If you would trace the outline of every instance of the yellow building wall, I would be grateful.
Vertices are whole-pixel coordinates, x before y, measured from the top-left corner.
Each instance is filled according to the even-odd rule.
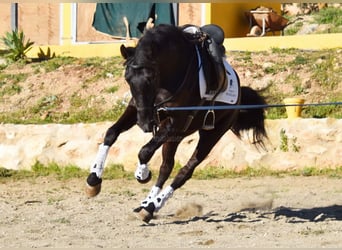
[[[272,48],[293,48],[318,50],[320,49],[342,47],[342,33],[334,34],[326,34],[287,36],[248,37],[245,36],[249,31],[249,23],[244,14],[244,12],[262,5],[272,8],[280,14],[280,3],[261,3],[257,5],[252,3],[206,3],[205,23],[214,23],[222,26],[225,32],[225,39],[224,44],[227,50],[258,51],[268,50]],[[63,19],[61,28],[63,33],[60,45],[35,46],[29,51],[27,55],[32,58],[36,58],[41,47],[45,52],[49,48],[59,56],[86,57],[98,57],[120,56],[120,47],[123,43],[127,46],[135,46],[135,41],[120,41],[111,43],[95,44],[73,44],[71,30],[71,15],[72,9],[70,3],[63,3],[61,8]]]
[[[333,34],[324,34],[289,36],[278,36],[256,37],[232,38],[225,38],[224,45],[227,51],[266,51],[273,48],[288,49],[293,48],[311,50],[315,50],[335,48],[342,48],[342,33],[337,33]],[[32,58],[36,58],[40,48],[42,48],[45,53],[49,47],[49,48],[59,56],[67,56],[84,58],[85,57],[103,57],[120,56],[120,47],[123,43],[126,46],[135,46],[134,41],[128,42],[122,41],[122,42],[99,44],[79,44],[71,45],[51,46],[35,46],[26,54]]]
[[[71,44],[72,40],[73,40],[72,33],[72,7],[71,3],[61,3],[61,9],[62,19],[61,26],[62,32],[61,41],[61,45],[66,45]]]
[[[271,8],[275,11],[280,15],[281,13],[281,7],[280,3],[264,3],[266,2],[254,3],[211,3],[210,10],[210,22],[218,25],[222,27],[225,33],[225,38],[246,37],[246,34],[249,33],[250,28],[248,19],[245,16],[245,12],[256,8],[260,6]],[[276,36],[280,34],[279,32],[276,32]],[[267,35],[274,35],[271,33],[267,33]]]

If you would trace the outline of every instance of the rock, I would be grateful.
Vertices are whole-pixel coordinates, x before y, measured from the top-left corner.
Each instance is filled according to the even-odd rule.
[[[303,35],[312,33],[316,31],[318,27],[318,24],[311,24],[304,26],[302,29],[297,32],[297,35]]]
[[[7,60],[4,58],[0,58],[0,65],[7,65]]]
[[[263,63],[262,67],[265,71],[265,69],[274,67],[275,64],[271,62],[266,62],[264,63]]]

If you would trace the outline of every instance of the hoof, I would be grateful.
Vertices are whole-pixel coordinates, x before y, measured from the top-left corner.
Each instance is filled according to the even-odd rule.
[[[94,186],[91,186],[87,183],[86,185],[85,192],[88,198],[89,197],[93,197],[99,194],[101,190],[101,183],[98,184]]]
[[[134,209],[133,211],[134,213],[138,213],[144,208],[142,206],[139,207]]]
[[[137,181],[142,184],[146,184],[147,183],[152,179],[152,174],[150,170],[149,173],[149,174],[147,178],[143,180],[137,178]]]
[[[148,224],[153,217],[153,213],[155,209],[155,207],[153,203],[148,203],[150,204],[146,207],[141,207],[141,206],[133,210],[137,215],[139,219]]]
[[[87,179],[85,191],[87,196],[89,197],[93,197],[100,193],[101,189],[102,179],[97,177],[95,173],[91,173],[88,177]]]
[[[153,214],[152,214],[146,210],[145,209],[141,209],[138,213],[137,211],[137,214],[142,221],[148,224],[153,217]]]

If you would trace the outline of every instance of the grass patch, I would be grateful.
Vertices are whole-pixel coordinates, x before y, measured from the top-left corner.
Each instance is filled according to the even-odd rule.
[[[252,62],[252,53],[248,51],[244,52],[239,52],[239,57],[236,58],[236,60],[246,64],[251,64]]]
[[[300,83],[300,77],[295,73],[291,74],[290,74],[285,78],[284,83],[287,84],[291,85],[298,84],[299,81]]]
[[[67,113],[60,117],[60,123],[65,123],[70,124],[82,122],[90,123],[94,122],[111,121],[116,121],[121,115],[124,111],[126,107],[126,106],[123,102],[119,101],[110,109],[107,110],[103,110],[100,106],[84,108],[72,111],[72,112]]]
[[[123,61],[121,57],[114,57],[106,58],[106,59],[98,57],[93,57],[95,58],[88,58],[84,60],[81,64],[82,67],[93,67],[101,69],[97,71],[94,75],[86,80],[86,84],[90,83],[95,82],[102,78],[113,78],[122,76],[124,68],[123,63]]]
[[[55,95],[51,95],[43,97],[37,102],[37,104],[31,108],[32,113],[37,114],[42,111],[46,110],[50,110],[56,108],[61,102],[59,97]]]
[[[107,110],[102,109],[101,104],[93,107],[83,107],[83,101],[81,100],[76,101],[73,108],[66,112],[59,112],[54,108],[60,104],[58,97],[55,101],[50,98],[46,97],[40,100],[37,104],[29,109],[24,109],[14,112],[8,112],[0,113],[0,119],[3,123],[20,124],[36,124],[59,123],[64,124],[87,123],[109,121],[115,121],[119,118],[126,108],[126,104],[120,101],[114,104],[112,108]]]
[[[285,175],[290,175],[290,173],[286,171],[276,171],[261,167],[262,168],[256,168],[248,167],[242,170],[238,171],[223,168],[223,167],[210,166],[196,171],[195,172],[192,178],[205,180],[214,179],[234,178],[247,177],[256,177],[275,176],[277,177]]]
[[[268,168],[262,167],[255,168],[249,167],[239,171],[223,168],[225,167],[210,166],[199,169],[196,169],[193,175],[192,179],[203,180],[249,177],[262,177],[271,176],[275,177],[296,176],[320,176],[334,178],[342,178],[342,166],[335,168],[328,168],[306,167],[296,170],[273,170]],[[12,170],[0,167],[0,181],[3,182],[11,180],[18,180],[30,178],[47,177],[53,177],[59,180],[66,180],[74,178],[85,178],[89,175],[89,170],[82,169],[77,166],[73,165],[60,166],[56,163],[52,163],[45,165],[37,161],[31,168],[31,170]],[[121,179],[134,180],[134,172],[125,170],[123,164],[113,164],[106,167],[104,171],[103,178],[105,180]],[[176,163],[172,175],[171,173],[171,178],[173,178],[181,167],[181,164]],[[155,179],[157,175],[157,171],[153,170],[153,179]]]
[[[302,115],[305,119],[305,117],[320,118],[332,117],[338,119],[342,119],[342,106],[340,105],[327,105],[325,106],[316,106],[314,107],[310,106],[303,108],[302,113]]]
[[[297,33],[303,26],[304,25],[303,22],[297,21],[299,22],[294,23],[292,27],[286,28],[284,31],[284,35],[296,35]]]
[[[9,95],[8,96],[17,94],[21,92],[22,88],[19,84],[21,82],[25,80],[29,75],[25,73],[20,73],[16,74],[0,74],[0,97],[7,95]]]
[[[103,178],[106,179],[123,179],[121,178],[128,179],[134,179],[134,175],[133,172],[130,172],[125,170],[123,165],[121,164],[113,164],[111,165],[106,167],[104,171]]]
[[[304,80],[299,72],[303,70],[310,73],[310,80],[313,85],[319,85],[322,93],[314,93],[310,102],[314,103],[329,102],[340,102],[342,97],[340,88],[339,87],[342,80],[342,75],[338,66],[340,64],[339,59],[340,50],[331,49],[315,51],[302,51],[295,49],[288,49],[272,48],[272,53],[277,54],[279,57],[291,55],[295,55],[293,60],[281,62],[265,69],[264,72],[270,74],[276,74],[283,71],[283,67],[288,69],[289,74],[283,79],[283,83],[293,88],[292,95],[307,95],[310,91],[307,86],[303,85]],[[342,117],[342,109],[341,105],[333,105],[329,106],[319,106],[303,107],[302,118],[324,118],[329,117],[339,119]],[[261,94],[266,97],[268,104],[282,104],[286,94],[278,91],[277,84],[272,80],[261,92]],[[266,119],[276,119],[287,118],[286,109],[281,107],[282,108],[268,108],[266,111]]]
[[[320,11],[315,14],[314,15],[314,20],[319,24],[332,24],[335,26],[341,26],[342,24],[342,20],[341,18],[342,14],[342,10],[341,8],[337,8],[329,7],[327,8],[321,9]]]
[[[342,13],[342,9],[340,8],[329,7],[327,8],[323,8],[316,12],[312,12],[311,16],[313,20],[309,23],[315,23],[319,25],[329,25],[329,28],[328,28],[323,31],[317,31],[314,33],[338,33],[342,32],[342,21],[341,17]],[[287,35],[296,35],[300,29],[304,26],[304,22],[300,20],[298,20],[292,25],[291,25],[284,30],[284,34]],[[286,16],[285,14],[285,17],[292,21],[298,17],[294,17]]]
[[[301,55],[297,55],[293,61],[290,63],[293,65],[304,65],[308,63],[308,59],[305,57]]]
[[[311,65],[312,77],[324,88],[328,90],[332,90],[340,84],[342,80],[342,77],[339,71],[341,69],[335,66],[337,62],[335,58],[331,53],[320,56],[315,62],[313,62],[309,65]],[[316,58],[312,58],[313,61]]]
[[[21,86],[16,83],[12,83],[14,84],[8,84],[5,86],[1,87],[0,92],[0,97],[6,96],[7,95],[9,96],[17,94],[21,92],[22,88]],[[1,85],[3,83],[0,83],[0,87]]]
[[[28,178],[47,177],[53,177],[59,180],[66,180],[74,178],[86,178],[90,172],[88,170],[82,169],[78,166],[72,165],[61,166],[54,162],[45,165],[38,161],[37,161],[32,165],[30,170],[17,170],[7,169],[0,166],[0,180],[4,180],[8,179],[19,180]],[[104,172],[103,179],[120,179],[122,178],[129,179],[135,178],[133,172],[126,171],[122,164],[113,164],[106,167]]]
[[[286,171],[288,170],[274,170],[267,168],[263,167],[257,168],[248,167],[240,171],[231,170],[220,167],[210,166],[205,168],[196,170],[193,176],[194,179],[206,179],[204,180],[211,179],[233,178],[244,177],[261,177],[272,176],[276,177],[293,176],[322,176],[329,177],[342,178],[342,166],[337,168],[326,168],[322,169],[315,167],[305,167],[302,169]]]
[[[267,67],[266,66],[264,70],[265,74],[270,74],[275,75],[277,73],[282,72],[286,72],[288,69],[286,65],[287,64],[283,64],[279,63],[281,64],[275,64],[271,66]]]
[[[285,95],[281,93],[275,94],[277,93],[277,89],[276,85],[274,81],[272,81],[267,85],[269,86],[261,91],[260,90],[260,94],[265,97],[267,103],[270,104],[282,104],[285,97]],[[266,118],[269,119],[273,119],[286,118],[287,116],[285,107],[279,107],[277,108],[268,108],[265,110]]]
[[[51,72],[56,70],[62,66],[71,64],[75,63],[78,59],[73,57],[66,57],[59,56],[46,60],[45,60],[38,63],[34,63],[32,64],[32,68],[36,70],[34,70],[35,73],[44,72]]]
[[[82,169],[74,165],[59,166],[57,163],[52,163],[45,165],[37,161],[31,168],[31,170],[13,170],[4,168],[0,168],[0,180],[8,179],[19,180],[29,178],[45,177],[47,176],[54,177],[59,180],[68,180],[66,179],[85,177],[88,175],[88,171]]]
[[[68,179],[75,178],[83,177],[87,175],[87,171],[83,170],[78,167],[74,165],[67,165],[62,167],[55,163],[51,163],[47,165],[47,166],[37,161],[32,167],[31,169],[34,175],[34,177],[45,176],[53,176],[60,180],[64,180]]]
[[[119,90],[119,86],[113,86],[104,90],[106,91],[104,92],[109,93],[114,93],[118,91]]]

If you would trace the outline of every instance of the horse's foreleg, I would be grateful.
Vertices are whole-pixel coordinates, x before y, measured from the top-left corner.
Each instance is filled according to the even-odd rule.
[[[214,140],[211,147],[210,143],[206,143],[206,147],[200,146],[203,144],[199,143],[196,149],[191,158],[186,165],[182,168],[180,170],[171,184],[159,192],[154,198],[149,200],[148,204],[144,204],[139,211],[141,219],[147,223],[153,218],[153,213],[159,211],[165,204],[167,200],[171,197],[175,190],[181,187],[187,180],[191,178],[194,170],[200,163],[208,154],[215,143],[214,144]],[[208,137],[207,139],[212,141],[212,138]]]
[[[172,195],[174,191],[174,189],[170,186],[168,186],[161,191],[160,192],[161,189],[159,187],[155,186],[151,189],[150,196],[152,192],[154,190],[158,193],[154,193],[151,195],[155,195],[155,197],[148,197],[146,198],[146,202],[143,201],[140,207],[134,210],[134,212],[137,212],[140,217],[144,222],[148,223],[153,217],[154,212],[158,212],[159,210]]]
[[[174,166],[174,156],[176,152],[178,146],[180,142],[180,140],[178,141],[169,141],[163,144],[162,153],[162,159],[163,159],[162,163],[160,167],[159,173],[156,184],[153,186],[150,192],[146,198],[141,202],[141,207],[146,207],[157,196],[160,192],[165,182],[166,182],[170,175]]]
[[[168,129],[169,126],[165,123],[163,125],[157,132],[149,142],[142,147],[138,154],[138,161],[139,159],[135,173],[135,178],[141,183],[146,183],[150,180],[152,176],[150,171],[148,167],[148,163],[157,149],[168,139],[169,130]]]
[[[95,159],[93,163],[90,168],[90,173],[87,179],[86,193],[90,198],[96,195],[101,191],[102,176],[104,169],[106,159],[110,148],[118,138],[119,134],[129,129],[136,124],[136,107],[129,105],[123,114],[116,123],[107,130],[104,138],[104,142],[100,145]]]
[[[179,188],[184,185],[186,181],[190,179],[196,167],[202,162],[222,136],[231,126],[227,124],[223,124],[220,126],[216,125],[215,130],[211,131],[201,130],[200,133],[200,138],[197,146],[192,156],[185,166],[181,168],[171,184],[163,189],[156,197],[149,202],[147,206],[141,208],[141,211],[139,211],[141,219],[148,223],[153,217],[153,213],[159,211],[165,204],[167,200],[171,197],[175,190]]]
[[[96,178],[98,183],[101,179],[103,173],[105,161],[107,157],[109,150],[110,146],[103,143],[102,142],[99,146],[97,154],[95,159],[92,165],[91,166],[90,171],[91,175],[88,178],[87,182],[91,185],[91,184],[96,185]]]
[[[141,201],[141,206],[134,211],[139,213],[141,219],[147,223],[153,218],[153,213],[159,211],[164,205],[167,200],[173,195],[174,189],[172,186],[168,186],[162,190],[162,187],[169,177],[171,173],[174,166],[174,157],[179,144],[184,137],[180,137],[175,139],[170,140],[163,145],[162,156],[163,160],[162,164],[160,168],[159,175],[156,184],[152,187],[151,191],[145,200]]]

